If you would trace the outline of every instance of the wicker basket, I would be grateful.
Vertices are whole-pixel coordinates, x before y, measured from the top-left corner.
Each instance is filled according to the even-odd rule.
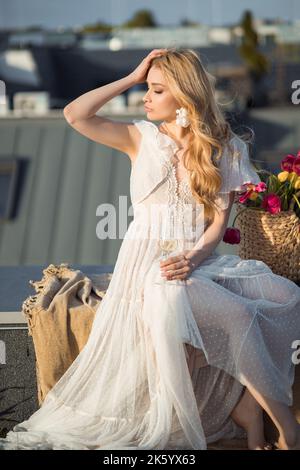
[[[294,211],[283,211],[276,214],[271,214],[263,210],[252,209],[237,202],[236,207],[237,218],[235,225],[240,229],[241,240],[238,246],[238,255],[243,259],[253,259],[260,260],[266,263],[274,273],[285,277],[297,283],[300,283],[300,220],[297,216]]]

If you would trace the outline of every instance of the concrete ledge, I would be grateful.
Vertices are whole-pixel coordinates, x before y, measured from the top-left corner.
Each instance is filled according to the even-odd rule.
[[[6,329],[0,328],[0,336],[1,342],[5,347],[1,348],[0,379],[0,432],[4,430],[10,430],[16,424],[26,419],[38,409],[37,391],[35,361],[35,354],[32,339],[28,334],[27,328],[23,326],[19,329],[16,327]]]
[[[10,326],[9,325],[13,326],[18,324],[21,325],[27,325],[26,319],[23,313],[21,311],[19,312],[0,312],[0,329],[2,329],[2,325],[4,327]]]

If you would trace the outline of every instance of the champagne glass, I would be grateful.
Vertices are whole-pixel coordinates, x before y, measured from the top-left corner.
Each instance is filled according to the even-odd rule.
[[[160,284],[170,283],[175,285],[184,283],[184,280],[176,279],[167,279],[163,278],[160,272],[160,261],[163,261],[174,255],[174,256],[180,252],[182,248],[183,243],[181,222],[175,207],[173,206],[168,206],[163,214],[161,221],[161,229],[160,236],[158,242],[159,247],[161,251],[161,254],[158,260],[159,266],[159,280],[155,284]]]
[[[159,262],[168,258],[173,255],[175,256],[178,252],[179,254],[181,244],[179,239],[173,238],[161,238],[158,243],[159,243],[159,247],[161,248],[161,255],[159,258]],[[160,277],[159,281],[156,281],[155,284],[157,284],[161,285],[166,283],[175,284],[175,285],[185,283],[185,280],[175,279],[167,280],[169,279],[164,279],[160,273]]]

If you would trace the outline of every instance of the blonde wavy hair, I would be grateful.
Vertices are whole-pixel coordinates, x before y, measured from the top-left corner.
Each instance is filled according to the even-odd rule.
[[[186,169],[190,171],[191,190],[197,202],[204,205],[204,216],[211,222],[218,207],[215,201],[222,182],[219,168],[213,163],[218,161],[222,154],[224,147],[235,134],[226,120],[215,98],[215,86],[216,78],[206,70],[196,52],[191,49],[185,49],[172,47],[167,49],[162,56],[153,59],[150,65],[160,69],[164,76],[171,92],[179,105],[186,108],[190,122],[190,145],[183,157],[183,163]]]

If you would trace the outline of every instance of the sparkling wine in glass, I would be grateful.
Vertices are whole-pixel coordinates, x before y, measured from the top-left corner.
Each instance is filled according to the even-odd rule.
[[[161,255],[159,258],[159,262],[168,258],[173,255],[177,255],[176,254],[180,248],[180,240],[176,239],[160,239],[159,242],[159,246],[161,250]],[[155,284],[163,284],[167,282],[169,283],[176,284],[184,282],[184,280],[176,279],[164,279],[160,273],[160,278],[158,282],[155,282]]]

